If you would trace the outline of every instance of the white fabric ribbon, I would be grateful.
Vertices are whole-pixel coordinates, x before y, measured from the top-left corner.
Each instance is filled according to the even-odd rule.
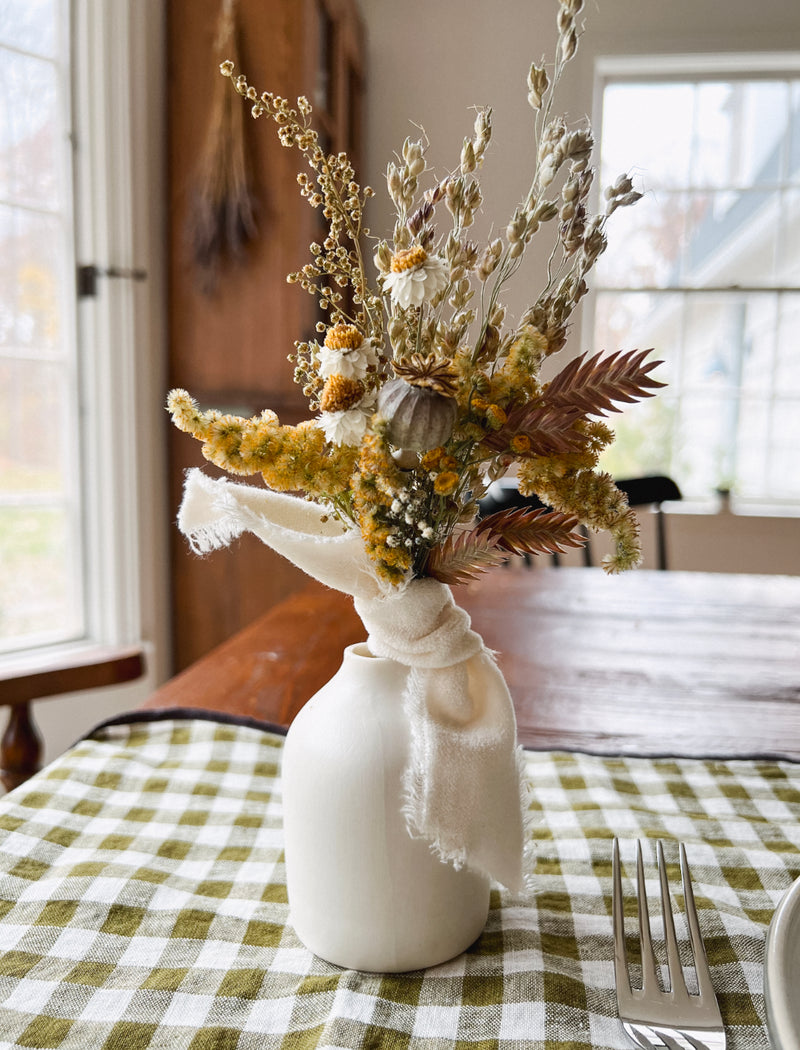
[[[515,893],[524,890],[523,853],[527,793],[522,775],[513,705],[504,678],[480,636],[471,629],[468,614],[455,605],[449,587],[432,579],[413,580],[400,588],[382,584],[371,565],[359,534],[324,516],[318,504],[252,486],[211,479],[198,470],[189,470],[177,523],[198,554],[226,545],[247,530],[320,582],[355,597],[355,607],[368,632],[368,646],[373,655],[393,659],[410,668],[404,702],[411,729],[411,753],[405,781],[406,793],[405,815],[410,832],[427,839],[443,860],[487,874]]]

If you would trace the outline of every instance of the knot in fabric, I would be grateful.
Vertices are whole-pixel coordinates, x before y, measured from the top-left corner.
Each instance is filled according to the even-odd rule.
[[[451,591],[447,586],[433,579],[412,580],[402,592],[376,598],[355,597],[355,607],[369,633],[368,646],[374,656],[392,659],[407,666],[419,669],[438,669],[452,667],[469,659],[484,649],[482,638],[471,629],[471,622],[467,612],[455,605]]]

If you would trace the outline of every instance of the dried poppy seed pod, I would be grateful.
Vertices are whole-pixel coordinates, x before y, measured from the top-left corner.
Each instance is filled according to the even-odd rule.
[[[420,452],[445,444],[452,432],[457,414],[456,400],[425,387],[415,386],[399,378],[388,381],[381,389],[378,401],[378,412],[387,423],[387,436],[394,447]]]

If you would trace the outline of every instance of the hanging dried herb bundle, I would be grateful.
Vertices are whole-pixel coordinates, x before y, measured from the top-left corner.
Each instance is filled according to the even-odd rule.
[[[251,186],[244,136],[244,117],[241,105],[224,82],[216,77],[210,110],[210,120],[193,183],[187,226],[189,246],[201,289],[205,294],[211,294],[216,288],[221,267],[228,261],[241,261],[247,244],[257,233],[255,200]],[[215,57],[220,61],[237,50],[236,0],[223,0],[215,45]]]

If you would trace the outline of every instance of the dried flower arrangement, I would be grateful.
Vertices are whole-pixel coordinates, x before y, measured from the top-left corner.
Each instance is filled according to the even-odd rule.
[[[542,363],[565,346],[572,313],[587,291],[587,276],[606,246],[606,224],[613,211],[640,198],[626,174],[606,190],[603,211],[590,214],[592,133],[587,125],[572,130],[553,110],[556,85],[578,46],[581,0],[558,0],[558,44],[554,66],[531,65],[527,97],[533,110],[538,151],[530,187],[500,236],[479,247],[468,236],[483,199],[478,175],[491,139],[492,110],[479,109],[471,138],[465,139],[458,169],[421,191],[420,181],[429,174],[424,141],[405,140],[401,156],[387,166],[387,186],[397,214],[392,239],[376,243],[374,281],[368,275],[363,246],[370,236],[363,212],[372,190],[360,187],[347,155],[326,155],[311,124],[311,105],[302,96],[294,109],[286,99],[254,90],[227,60],[220,70],[252,105],[253,117],[272,116],[282,145],[299,150],[312,172],[298,175],[300,191],[313,208],[322,208],[329,230],[323,242],[311,244],[311,261],[287,279],[317,296],[331,323],[319,326],[323,341],[296,343],[295,376],[316,416],[296,426],[283,425],[269,409],[251,420],[201,409],[184,390],[172,390],[168,401],[175,425],[202,441],[205,458],[235,475],[261,474],[269,489],[303,493],[347,526],[358,529],[380,580],[399,585],[411,577],[432,577],[445,583],[462,583],[515,553],[553,552],[584,542],[574,530],[579,523],[612,534],[615,551],[603,563],[609,573],[631,568],[641,559],[637,519],[611,477],[598,468],[599,454],[614,438],[603,417],[623,403],[652,395],[659,384],[648,375],[659,362],[646,360],[649,350],[577,356],[548,383],[539,379]],[[540,294],[518,322],[509,323],[500,295],[520,266],[532,237],[547,227],[554,231],[554,244]],[[553,510],[504,510],[476,522],[477,499],[515,464],[520,492],[536,495]],[[440,232],[434,222],[444,211],[449,229]]]

